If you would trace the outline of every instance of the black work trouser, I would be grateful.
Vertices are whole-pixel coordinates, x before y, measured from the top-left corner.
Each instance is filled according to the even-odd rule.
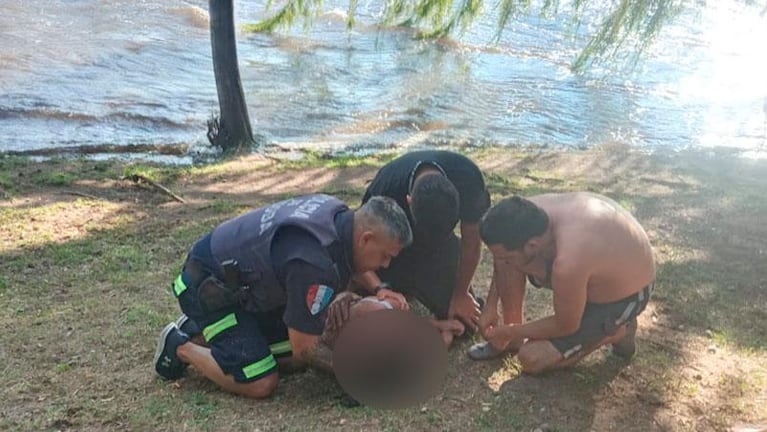
[[[439,319],[446,319],[449,311],[450,304],[457,281],[461,255],[461,244],[460,239],[452,233],[441,241],[416,243],[405,249],[393,260],[387,269],[382,269],[378,273],[382,281],[391,284],[393,290],[401,293],[409,298],[415,298]]]

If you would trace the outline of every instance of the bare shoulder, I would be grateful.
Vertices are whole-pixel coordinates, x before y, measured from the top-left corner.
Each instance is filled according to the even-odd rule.
[[[568,192],[564,193],[548,193],[530,196],[527,199],[545,210],[549,210],[562,204],[571,201],[573,197],[574,193]]]

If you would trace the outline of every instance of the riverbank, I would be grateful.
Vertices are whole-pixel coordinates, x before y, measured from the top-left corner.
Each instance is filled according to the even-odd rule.
[[[657,292],[640,321],[638,355],[629,365],[602,350],[573,369],[539,378],[520,376],[514,359],[475,364],[464,356],[470,340],[451,349],[451,368],[443,393],[422,407],[393,412],[341,407],[341,392],[332,379],[312,372],[286,377],[276,396],[267,401],[248,401],[219,392],[192,371],[179,382],[169,383],[156,379],[151,364],[157,333],[179,313],[168,289],[189,245],[219,222],[257,206],[295,194],[324,191],[357,205],[367,182],[392,155],[361,158],[327,158],[314,154],[301,161],[277,161],[251,156],[199,167],[175,167],[149,164],[79,160],[34,161],[13,157],[0,158],[0,322],[5,330],[0,338],[1,386],[0,429],[21,430],[528,430],[725,430],[739,423],[767,423],[767,277],[764,270],[767,256],[767,198],[767,164],[708,153],[643,154],[617,145],[576,152],[524,152],[506,149],[466,150],[482,167],[494,201],[514,192],[524,195],[551,191],[590,190],[611,196],[632,211],[650,234],[658,264]],[[531,318],[550,312],[550,293],[532,290],[527,297]],[[486,250],[474,282],[480,294],[487,291],[491,267]]]

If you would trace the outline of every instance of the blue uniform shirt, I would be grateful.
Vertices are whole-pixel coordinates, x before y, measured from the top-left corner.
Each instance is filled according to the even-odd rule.
[[[336,215],[335,220],[336,228],[342,243],[325,249],[313,235],[300,228],[291,226],[281,228],[275,235],[271,248],[272,261],[275,274],[281,286],[287,291],[287,303],[283,318],[287,326],[304,333],[318,335],[322,333],[326,316],[327,306],[336,295],[346,289],[352,274],[353,211],[347,210]]]

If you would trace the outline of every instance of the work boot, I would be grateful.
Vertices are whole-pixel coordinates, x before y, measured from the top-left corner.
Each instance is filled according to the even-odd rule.
[[[154,358],[154,363],[156,372],[165,379],[172,380],[180,378],[183,374],[188,365],[180,360],[176,353],[179,346],[189,342],[189,336],[178,329],[176,323],[169,323],[163,330],[160,335]]]
[[[638,324],[636,316],[626,324],[626,335],[619,341],[612,344],[612,353],[624,359],[631,359],[634,355],[636,351],[636,342],[635,338]]]

